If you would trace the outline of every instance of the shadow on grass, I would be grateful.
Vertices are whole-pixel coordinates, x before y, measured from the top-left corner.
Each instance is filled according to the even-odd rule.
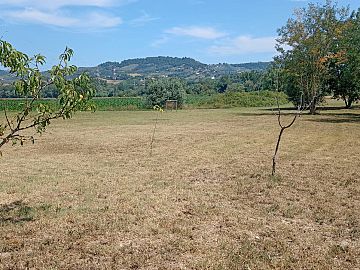
[[[3,223],[18,223],[32,221],[34,217],[33,216],[33,209],[22,201],[15,201],[8,204],[6,204],[0,205],[0,224]]]
[[[306,121],[324,123],[332,123],[336,124],[345,123],[360,123],[360,114],[342,113],[338,113],[334,114],[321,114],[321,116],[325,116],[327,117],[317,118],[311,118],[304,120]]]
[[[264,108],[253,108],[249,107],[248,109],[252,111],[247,111],[233,112],[234,115],[241,116],[271,116],[271,115],[275,116],[278,110],[276,107]],[[281,110],[283,115],[292,115],[295,113],[296,109],[297,108],[291,107],[283,107],[279,109]]]
[[[243,112],[235,112],[232,114],[239,116],[259,116],[257,117],[264,116],[276,116],[278,109],[274,107],[275,108],[260,108],[253,111]],[[280,108],[281,112],[281,114],[285,116],[289,115],[290,116],[295,114],[296,112],[296,108],[290,107],[282,108]]]
[[[345,123],[360,122],[360,106],[356,105],[349,109],[345,107],[333,106],[323,106],[317,108],[317,112],[314,116],[314,118],[306,119],[306,121],[322,122],[335,123]],[[271,108],[261,108],[256,111],[252,112],[235,112],[234,114],[238,116],[255,116],[255,117],[276,115],[277,111],[276,107]],[[294,115],[297,109],[294,107],[280,107],[281,114],[285,116],[290,116]],[[311,116],[308,111],[305,111],[301,114]],[[319,118],[316,116],[327,116],[330,118]]]

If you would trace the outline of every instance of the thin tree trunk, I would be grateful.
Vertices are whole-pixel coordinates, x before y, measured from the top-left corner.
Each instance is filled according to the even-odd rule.
[[[156,112],[156,118],[153,131],[150,144],[150,156],[152,156],[153,145],[155,138],[155,134],[156,130],[159,117],[159,112]]]
[[[274,176],[276,172],[276,161],[277,155],[279,148],[282,136],[285,129],[286,128],[282,127],[279,134],[275,150],[272,161],[273,161],[272,166],[272,176]]]
[[[317,109],[316,105],[316,101],[315,98],[311,104],[309,110],[310,108],[310,113],[311,115],[315,115],[316,113],[316,109]]]
[[[347,109],[350,109],[352,106],[352,101],[353,103],[352,99],[349,98],[347,101],[346,106]]]

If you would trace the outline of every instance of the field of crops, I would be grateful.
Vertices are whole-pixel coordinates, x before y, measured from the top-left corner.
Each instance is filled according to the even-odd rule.
[[[141,110],[146,109],[146,106],[144,98],[138,97],[115,97],[113,98],[96,98],[92,101],[95,103],[97,110],[102,111],[108,111],[127,110]]]
[[[220,108],[243,107],[253,107],[272,106],[276,105],[276,99],[277,97],[280,104],[284,104],[288,103],[288,97],[283,93],[279,93],[268,91],[260,91],[262,92],[236,93],[215,94],[210,96],[202,95],[188,95],[185,97],[183,107],[186,108]],[[147,105],[144,97],[111,97],[107,98],[94,98],[92,102],[94,103],[97,111],[125,111],[144,110],[149,108]],[[11,111],[20,111],[24,105],[25,101],[24,99],[0,99],[0,111],[6,110]],[[45,99],[41,101],[51,106],[57,106],[57,102],[56,99]]]
[[[24,106],[26,102],[26,100],[24,99],[0,99],[0,110],[3,111],[6,109],[8,111],[21,111]],[[45,104],[53,107],[57,106],[56,100],[54,99],[45,99],[40,101]]]
[[[117,97],[115,98],[94,98],[92,102],[96,105],[96,109],[99,111],[106,111],[127,110],[141,110],[146,108],[145,102],[143,98],[139,97]],[[23,108],[25,101],[24,99],[0,99],[0,111],[5,109],[9,111],[19,111]],[[44,102],[48,105],[56,107],[57,103],[56,99],[45,99],[40,102]]]

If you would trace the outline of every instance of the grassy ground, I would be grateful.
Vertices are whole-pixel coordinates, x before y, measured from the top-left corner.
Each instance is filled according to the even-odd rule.
[[[277,119],[268,109],[231,109],[227,110],[194,110],[163,113],[156,132],[153,154],[149,157],[149,146],[156,112],[102,112],[77,114],[73,120],[53,122],[48,131],[33,145],[15,147],[5,146],[0,168],[0,269],[360,269],[360,151],[360,110],[329,110],[315,116],[302,116],[296,124],[285,133],[278,162],[278,177],[270,178],[271,159],[278,132]]]

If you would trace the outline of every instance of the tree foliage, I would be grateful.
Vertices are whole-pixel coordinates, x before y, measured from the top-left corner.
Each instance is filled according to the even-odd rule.
[[[330,77],[328,82],[330,87],[333,92],[335,98],[339,98],[343,99],[347,108],[350,108],[354,102],[360,99],[360,11],[353,13],[343,26],[344,31],[341,38],[337,40],[335,49],[336,53],[333,58],[329,60],[329,67]]]
[[[157,105],[161,107],[165,107],[166,100],[177,100],[179,108],[183,104],[184,96],[186,92],[184,83],[182,80],[174,78],[162,78],[158,79],[151,80],[147,82],[146,89],[146,96],[147,102],[150,107]]]
[[[295,13],[295,18],[289,19],[286,25],[278,30],[279,35],[277,49],[281,53],[275,59],[284,89],[296,104],[302,95],[305,104],[311,104],[310,109],[310,113],[315,113],[316,106],[322,99],[325,94],[329,93],[330,89],[328,81],[331,76],[329,69],[329,64],[341,54],[337,45],[338,41],[342,39],[346,27],[346,23],[349,17],[347,8],[339,8],[329,0],[323,5],[314,4],[310,3],[307,8],[298,9]]]
[[[67,47],[59,58],[59,64],[53,66],[49,73],[49,77],[45,77],[39,68],[45,63],[45,57],[39,54],[31,57],[17,50],[8,42],[0,40],[0,65],[7,69],[10,74],[14,75],[17,79],[13,84],[15,89],[16,95],[23,98],[23,103],[22,110],[14,116],[10,116],[5,109],[5,123],[0,125],[0,148],[9,142],[22,144],[27,140],[34,142],[34,136],[24,135],[24,130],[34,128],[37,133],[43,133],[52,120],[59,118],[67,119],[72,117],[73,113],[79,110],[93,109],[89,101],[94,94],[94,89],[91,84],[89,76],[85,74],[74,76],[77,67],[69,64],[74,51]],[[55,87],[58,92],[57,101],[57,107],[51,106],[45,102],[40,102],[45,89],[50,87]]]

